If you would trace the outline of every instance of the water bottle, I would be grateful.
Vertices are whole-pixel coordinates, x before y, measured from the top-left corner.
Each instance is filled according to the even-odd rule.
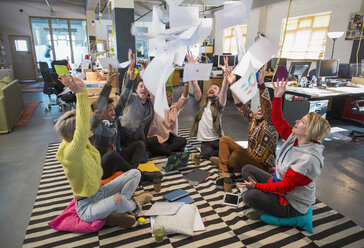
[[[184,152],[189,152],[189,150],[186,146],[184,149]]]

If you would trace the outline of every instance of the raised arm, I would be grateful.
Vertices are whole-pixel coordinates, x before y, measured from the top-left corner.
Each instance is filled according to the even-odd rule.
[[[61,76],[60,81],[67,87],[71,90],[76,93],[77,102],[76,105],[76,126],[74,134],[72,141],[71,140],[72,145],[67,146],[68,151],[66,152],[67,156],[80,156],[80,153],[84,151],[87,143],[90,131],[90,127],[89,116],[90,107],[88,102],[88,98],[84,84],[82,80],[78,78],[70,76]]]
[[[91,120],[91,130],[95,129],[101,122],[102,120],[102,116],[107,106],[107,104],[112,87],[111,85],[112,83],[120,74],[114,70],[112,66],[109,63],[109,73],[105,85],[100,93],[95,105],[93,117],[92,115]]]
[[[292,132],[292,128],[288,123],[283,117],[282,108],[282,97],[284,93],[286,90],[287,80],[285,81],[279,82],[278,79],[276,83],[273,82],[274,93],[274,97],[272,107],[272,114],[271,119],[274,126],[277,131],[284,140],[286,140]]]
[[[271,122],[271,118],[272,104],[270,97],[269,90],[265,87],[264,78],[266,73],[267,65],[266,63],[260,70],[259,73],[259,82],[258,86],[259,90],[260,104],[263,111],[264,120],[268,121],[266,122]]]

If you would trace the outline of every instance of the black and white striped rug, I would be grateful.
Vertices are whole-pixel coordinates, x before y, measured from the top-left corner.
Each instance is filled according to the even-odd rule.
[[[162,196],[167,193],[180,188],[185,189],[195,201],[194,203],[198,208],[201,216],[205,222],[206,230],[202,232],[195,232],[194,236],[188,237],[181,235],[171,235],[158,245],[151,236],[149,218],[146,218],[146,224],[141,226],[137,225],[129,229],[122,229],[118,227],[104,227],[96,233],[86,234],[63,232],[55,231],[48,226],[48,222],[57,216],[67,207],[73,196],[61,165],[55,158],[59,143],[49,145],[39,188],[33,210],[22,247],[170,247],[270,247],[364,247],[364,231],[352,221],[346,218],[323,203],[318,201],[313,207],[313,218],[314,234],[312,235],[302,229],[291,227],[280,227],[266,224],[261,221],[248,220],[241,212],[247,207],[241,202],[238,209],[222,205],[223,190],[215,186],[215,180],[218,175],[218,169],[208,161],[203,160],[198,168],[209,171],[211,173],[207,180],[197,186],[192,186],[182,177],[196,167],[191,160],[187,167],[179,171],[165,176],[162,182],[162,192],[154,194],[153,202],[162,200]],[[188,140],[188,146],[193,153],[200,144],[193,138]],[[149,184],[139,187],[137,191],[153,191],[153,186]],[[180,130],[180,136],[188,137],[188,130]],[[159,158],[152,160],[156,163],[164,162],[167,158]],[[143,206],[143,210],[149,209],[151,204]]]

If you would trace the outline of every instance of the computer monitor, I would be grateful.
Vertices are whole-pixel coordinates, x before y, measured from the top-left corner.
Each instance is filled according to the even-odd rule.
[[[312,62],[310,61],[293,61],[295,62],[291,62],[289,70],[289,75],[291,76],[306,77],[307,75]]]
[[[273,70],[275,69],[277,64],[278,58],[272,58],[270,62],[270,65],[268,61],[268,66],[271,66],[267,68],[273,68]],[[287,67],[287,58],[280,58],[279,65],[279,66],[283,66]]]
[[[349,64],[340,63],[339,66],[338,73],[338,77],[342,79],[345,79],[350,78],[349,73]]]
[[[235,66],[235,56],[233,55],[223,55],[219,56],[219,63],[220,65],[224,65],[224,57],[228,57],[228,65],[231,67]]]
[[[318,77],[333,78],[338,77],[338,60],[334,60],[336,59],[332,60],[318,60],[317,62],[317,66],[316,66],[318,73]]]
[[[351,77],[359,76],[361,73],[361,63],[355,64],[357,63],[350,63],[349,66],[348,78],[353,78]],[[356,75],[357,68],[357,64],[358,66],[358,71]]]
[[[218,67],[219,63],[219,56],[218,55],[214,55],[212,61],[213,63],[213,67]]]

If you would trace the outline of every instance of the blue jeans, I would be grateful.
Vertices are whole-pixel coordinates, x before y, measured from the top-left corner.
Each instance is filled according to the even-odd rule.
[[[133,211],[136,207],[136,203],[133,201],[131,199],[140,181],[141,177],[140,171],[135,169],[131,169],[130,171],[121,175],[110,182],[104,185],[100,186],[99,190],[92,196],[87,198],[83,198],[79,200],[76,200],[75,208],[77,213],[81,220],[88,222],[92,222],[98,220],[104,219],[109,216],[113,212],[122,213],[129,212]],[[114,200],[114,194],[121,194],[122,200],[120,204],[116,204]]]

